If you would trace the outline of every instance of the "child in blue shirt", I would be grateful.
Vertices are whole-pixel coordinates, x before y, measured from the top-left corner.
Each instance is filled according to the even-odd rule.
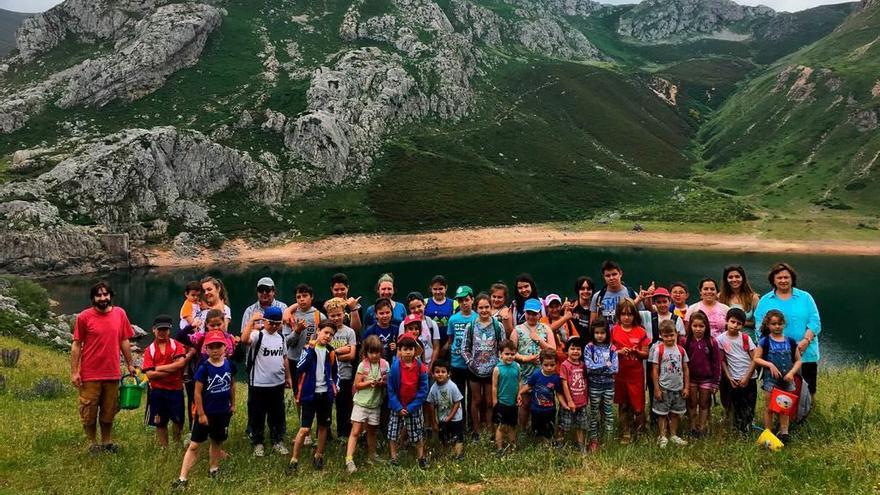
[[[394,325],[392,315],[392,303],[390,299],[381,298],[372,306],[375,316],[375,322],[367,327],[362,338],[365,339],[371,335],[375,335],[379,338],[383,345],[383,358],[390,362],[392,361],[396,353],[396,341],[399,329],[399,323]]]
[[[774,413],[770,408],[772,391],[774,387],[789,392],[794,392],[796,388],[794,378],[800,371],[802,366],[801,354],[795,340],[784,335],[786,320],[784,315],[780,310],[771,309],[765,315],[761,323],[759,344],[755,350],[754,361],[756,365],[764,367],[762,387],[766,394],[764,417],[764,427],[772,430]],[[789,430],[790,417],[784,414],[777,414],[779,421],[778,439],[787,445],[790,441]]]
[[[558,397],[560,403],[567,405],[563,393],[562,383],[560,377],[556,372],[556,355],[555,350],[545,349],[540,354],[541,367],[532,374],[520,390],[520,395],[530,393],[531,400],[530,404],[531,426],[533,435],[544,438],[547,442],[553,438],[555,432],[556,402]]]
[[[596,452],[599,447],[598,439],[600,414],[604,417],[604,424],[607,435],[612,436],[614,429],[614,415],[613,411],[614,393],[614,382],[618,369],[618,357],[617,352],[610,342],[608,325],[604,317],[599,317],[591,323],[592,342],[588,343],[584,350],[584,360],[587,371],[588,390],[590,413],[590,443],[589,448],[591,452]]]
[[[461,286],[456,289],[455,298],[459,305],[459,311],[450,317],[448,324],[448,340],[450,349],[451,379],[461,391],[465,394],[464,407],[466,411],[470,411],[470,396],[467,391],[468,384],[471,374],[467,367],[467,363],[462,351],[467,328],[477,319],[477,314],[472,311],[474,299],[473,290],[468,286]],[[465,419],[466,426],[472,429],[473,427],[466,414]]]

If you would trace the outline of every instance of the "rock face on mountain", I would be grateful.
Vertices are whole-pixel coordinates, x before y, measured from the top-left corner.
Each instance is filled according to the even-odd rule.
[[[635,38],[642,41],[654,41],[689,35],[708,35],[729,28],[735,23],[774,16],[776,12],[765,6],[752,7],[739,5],[729,0],[645,0],[621,16],[618,25],[618,33],[623,36]]]

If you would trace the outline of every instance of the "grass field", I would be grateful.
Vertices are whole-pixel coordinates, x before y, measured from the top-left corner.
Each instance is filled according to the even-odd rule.
[[[244,436],[246,389],[239,383],[237,407],[226,448],[233,457],[222,465],[223,475],[215,481],[208,478],[205,457],[195,466],[187,493],[494,493],[498,494],[573,493],[798,493],[847,494],[876,493],[880,485],[880,368],[875,363],[863,367],[825,370],[820,373],[820,395],[809,422],[793,431],[793,444],[777,454],[764,451],[753,444],[754,438],[743,439],[723,431],[684,448],[659,450],[649,436],[626,448],[612,444],[595,455],[583,456],[568,448],[552,449],[527,442],[525,447],[504,458],[496,458],[489,443],[467,444],[465,461],[456,464],[431,443],[432,463],[428,470],[420,471],[411,452],[403,455],[401,467],[365,466],[353,477],[344,473],[342,448],[334,442],[329,448],[326,469],[318,474],[304,461],[297,476],[284,476],[285,459],[273,454],[256,461]],[[89,457],[78,421],[75,390],[68,384],[69,361],[66,355],[0,335],[0,348],[19,347],[23,353],[17,368],[0,368],[6,379],[6,390],[0,393],[0,436],[0,493],[103,493],[150,494],[167,493],[180,467],[182,447],[175,446],[163,451],[156,449],[152,432],[142,425],[142,410],[120,412],[116,424],[116,440],[122,447],[120,454]],[[60,397],[42,400],[31,393],[34,382],[43,377],[57,378],[65,384]],[[296,425],[291,413],[290,430]]]

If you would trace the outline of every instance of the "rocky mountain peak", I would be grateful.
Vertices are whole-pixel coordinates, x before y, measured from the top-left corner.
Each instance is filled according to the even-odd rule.
[[[673,38],[697,35],[710,35],[723,32],[737,23],[776,15],[774,9],[761,5],[753,7],[740,5],[730,0],[645,0],[621,16],[618,27],[618,34],[644,41],[658,41]]]

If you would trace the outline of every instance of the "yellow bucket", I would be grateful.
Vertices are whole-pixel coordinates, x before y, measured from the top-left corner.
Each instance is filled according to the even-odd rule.
[[[771,429],[764,429],[758,438],[757,441],[758,444],[770,450],[775,452],[781,450],[784,445],[778,437],[772,433]]]

